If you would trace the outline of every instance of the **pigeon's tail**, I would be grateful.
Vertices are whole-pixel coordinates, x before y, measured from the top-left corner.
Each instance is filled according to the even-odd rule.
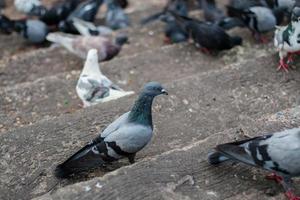
[[[92,35],[93,32],[96,31],[96,27],[91,23],[74,17],[72,20],[72,22],[74,26],[81,35],[87,36]]]
[[[221,20],[217,23],[218,25],[219,26],[224,29],[227,30],[229,30],[236,27],[244,27],[245,25],[241,20],[237,18],[227,17]]]
[[[222,154],[222,153],[214,151],[215,152],[210,152],[208,155],[208,162],[213,165],[216,165],[226,161],[230,159],[226,157]]]
[[[63,163],[58,165],[55,170],[54,173],[57,178],[68,178],[70,175],[78,173],[92,169],[100,166],[104,164],[105,164],[105,162],[101,156],[100,156],[98,151],[94,144],[88,144],[76,153],[73,155]]]
[[[51,42],[59,44],[66,47],[68,50],[73,51],[72,48],[73,50],[72,46],[72,43],[74,39],[75,38],[71,36],[73,35],[57,32],[55,34],[55,32],[53,33],[49,33],[46,37],[47,40]]]

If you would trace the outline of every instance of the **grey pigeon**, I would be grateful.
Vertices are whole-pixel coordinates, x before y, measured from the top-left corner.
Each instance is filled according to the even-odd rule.
[[[76,87],[76,91],[78,95],[83,102],[84,107],[90,106],[95,104],[109,101],[117,99],[134,93],[135,92],[129,91],[125,91],[116,85],[104,75],[102,73],[98,61],[98,53],[96,49],[91,49],[88,53],[87,58]]]
[[[244,24],[240,19],[236,18],[229,17],[225,15],[224,11],[217,7],[215,0],[198,0],[199,4],[203,10],[204,14],[204,19],[207,21],[214,23],[218,25],[224,29],[227,30],[231,29],[235,27],[242,27],[245,25]]]
[[[98,53],[99,61],[106,61],[111,59],[117,55],[121,51],[122,47],[128,40],[127,35],[121,34],[117,35],[114,40],[101,36],[81,36],[57,32],[55,33],[49,33],[47,36],[47,40],[61,45],[74,54],[83,59],[87,58],[87,54],[90,49],[97,49]]]
[[[14,29],[18,32],[27,40],[32,43],[38,44],[46,41],[46,37],[48,33],[48,26],[43,22],[39,20],[17,20],[15,21],[14,22]]]
[[[291,178],[300,175],[300,128],[295,128],[268,135],[255,137],[250,139],[218,145],[213,152],[210,153],[208,159],[212,165],[216,165],[228,160],[238,161],[255,167],[259,167],[272,172],[271,176],[267,177],[274,179],[282,185],[285,191],[286,196],[291,200],[299,200],[300,197],[296,197],[293,191]]]
[[[292,19],[290,23],[286,26],[280,26],[276,27],[274,38],[274,46],[276,47],[276,51],[278,51],[280,59],[278,70],[281,69],[288,71],[289,63],[293,62],[293,55],[295,54],[299,54],[300,52],[300,8],[296,6],[293,10]]]
[[[129,19],[127,15],[121,7],[116,0],[105,0],[105,1],[107,5],[107,10],[105,18],[105,21],[106,25],[115,30],[125,28],[129,26],[130,24]]]
[[[150,141],[153,134],[152,109],[152,104],[154,97],[163,94],[167,94],[166,90],[162,87],[160,83],[154,82],[150,82],[145,85],[131,110],[122,115],[107,127],[102,133],[89,143],[56,168],[55,173],[56,177],[64,178],[69,176],[72,174],[87,170],[92,168],[99,167],[105,164],[124,158],[128,158],[130,163],[134,163],[136,153],[144,148]]]
[[[113,30],[108,27],[104,26],[97,26],[95,25],[91,22],[85,21],[78,18],[73,18],[72,21],[74,26],[81,35],[86,36],[92,36],[92,35],[96,36],[100,35],[105,36],[111,35],[113,32]]]
[[[251,30],[253,34],[256,39],[261,41],[262,42],[266,42],[266,40],[262,37],[261,33],[266,33],[274,30],[277,23],[276,17],[271,9],[266,7],[260,6],[255,6],[244,9],[239,9],[229,6],[227,6],[228,11],[232,17],[237,17],[244,22],[245,25]]]

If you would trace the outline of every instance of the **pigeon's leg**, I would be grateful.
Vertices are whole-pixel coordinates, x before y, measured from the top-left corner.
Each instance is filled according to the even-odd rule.
[[[285,194],[289,200],[300,200],[300,197],[296,196],[294,193],[292,185],[292,181],[291,178],[287,177],[283,177],[281,183],[285,191]]]
[[[289,67],[287,63],[285,62],[284,57],[282,60],[281,58],[277,69],[278,72],[281,68],[282,69],[287,72],[288,72],[288,67]]]
[[[129,154],[128,159],[131,164],[135,163],[135,155],[137,154],[134,153],[130,155]]]
[[[268,175],[267,174],[266,179],[270,180],[274,180],[275,182],[280,183],[284,180],[283,179],[282,177],[275,174],[276,173],[272,173]]]
[[[267,44],[269,41],[267,38],[258,33],[254,32],[252,33],[255,39],[260,42],[264,44]]]
[[[211,52],[206,48],[202,47],[201,49],[200,47],[200,50],[202,53],[211,55]]]
[[[171,44],[172,43],[170,38],[166,36],[165,36],[163,41],[164,41],[165,44]]]
[[[293,54],[292,53],[288,53],[288,56],[287,63],[293,63],[294,62],[293,58]]]

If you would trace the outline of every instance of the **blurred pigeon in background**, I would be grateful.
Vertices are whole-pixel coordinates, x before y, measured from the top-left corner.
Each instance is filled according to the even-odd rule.
[[[55,175],[60,178],[66,178],[72,174],[88,170],[89,169],[102,166],[107,163],[115,161],[124,158],[128,158],[130,163],[134,163],[136,153],[143,149],[151,140],[153,134],[152,107],[153,99],[157,96],[163,94],[167,94],[166,90],[158,82],[149,82],[144,87],[140,93],[138,98],[130,111],[122,115],[107,127],[101,134],[64,162],[56,167],[55,171]]]
[[[46,37],[48,33],[48,29],[47,25],[43,22],[39,20],[31,20],[27,19],[29,20],[16,20],[14,23],[14,27],[15,31],[19,32],[22,36],[30,42],[33,43],[37,44],[42,43],[46,41]]]
[[[276,49],[279,53],[280,60],[278,68],[278,70],[282,69],[286,71],[287,73],[289,65],[288,64],[293,62],[293,55],[296,54],[300,54],[300,7],[295,7],[292,12],[291,22],[286,26],[280,26],[276,27],[274,38],[274,45]]]
[[[43,22],[39,20],[22,19],[20,20],[12,20],[7,17],[4,15],[0,15],[0,30],[1,32],[6,34],[10,34],[13,32],[17,32],[21,35],[28,41],[32,43],[37,44],[45,42],[46,38],[47,35],[49,30],[47,25]]]
[[[228,12],[228,14],[232,17],[236,17],[243,21],[246,26],[251,30],[254,37],[258,40],[262,42],[266,42],[265,38],[263,38],[261,34],[264,33],[274,30],[277,23],[276,17],[270,8],[259,6],[255,6],[244,9],[238,9],[234,7],[230,6],[227,6]]]
[[[121,50],[123,45],[129,41],[127,35],[121,33],[116,36],[114,40],[101,36],[80,36],[69,34],[58,32],[55,33],[49,33],[47,36],[47,40],[54,43],[60,44],[72,53],[83,59],[87,58],[87,54],[90,49],[97,49],[98,51],[99,61],[106,61],[111,59],[117,55]]]
[[[100,103],[109,101],[117,99],[121,97],[129,95],[135,93],[131,91],[128,92],[123,90],[116,85],[104,75],[102,73],[98,61],[98,53],[96,49],[91,49],[88,53],[86,61],[77,84],[76,89],[78,95],[83,102],[84,107],[86,107]]]
[[[72,19],[75,18],[81,19],[85,21],[93,22],[94,21],[99,9],[103,2],[103,0],[87,0],[89,1],[85,1],[78,5],[74,11],[68,16],[66,20],[60,22],[59,25],[59,30],[63,32],[70,33],[77,33],[77,32],[74,26],[73,27]]]
[[[235,27],[243,27],[244,25],[244,23],[239,19],[226,16],[224,11],[217,7],[215,0],[198,0],[201,5],[202,10],[203,8],[204,15],[204,19],[209,22],[214,23],[227,30],[231,29]]]
[[[193,40],[196,46],[206,53],[218,52],[218,51],[230,49],[237,45],[239,45],[242,43],[242,39],[240,37],[236,36],[231,36],[226,33],[223,29],[216,25],[211,23],[199,21],[199,20],[194,19],[176,14],[175,12],[169,11],[175,18],[178,23],[187,31]]]
[[[62,2],[59,2],[51,7],[52,8],[48,9],[43,13],[38,17],[40,17],[39,19],[44,22],[48,25],[58,25],[59,23],[60,22],[65,20],[71,13],[71,12],[75,10],[77,6],[81,3],[82,0],[66,0]]]
[[[95,25],[91,22],[85,21],[77,18],[73,18],[72,21],[74,26],[81,35],[86,36],[96,36],[100,35],[105,36],[111,35],[113,32],[113,30],[108,27],[104,26],[97,26]]]
[[[121,7],[116,0],[105,0],[105,1],[107,5],[107,10],[105,18],[105,24],[112,29],[116,30],[128,27],[130,24],[129,19],[127,15]]]
[[[40,0],[14,0],[14,4],[15,6],[18,11],[26,14],[29,15],[39,16],[46,11],[46,9],[42,4]]]
[[[276,181],[282,185],[285,191],[286,196],[291,200],[298,200],[300,197],[296,197],[293,191],[292,182],[291,178],[300,175],[300,128],[295,128],[268,135],[255,137],[250,139],[218,145],[215,149],[215,151],[210,153],[208,159],[211,164],[216,165],[228,160],[238,161],[249,165],[262,168],[270,171],[273,173],[267,177]]]

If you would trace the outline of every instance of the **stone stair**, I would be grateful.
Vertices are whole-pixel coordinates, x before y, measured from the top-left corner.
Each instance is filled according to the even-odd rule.
[[[53,175],[54,167],[94,137],[118,116],[130,109],[137,95],[133,95],[84,109],[79,106],[80,101],[75,93],[75,87],[83,62],[62,48],[45,46],[39,48],[30,46],[16,35],[8,36],[0,36],[0,95],[0,199],[161,199],[263,199],[285,199],[279,187],[263,179],[264,172],[241,165],[226,164],[221,167],[210,167],[206,161],[208,150],[218,143],[298,126],[300,125],[299,70],[293,70],[287,74],[276,71],[278,59],[271,44],[265,45],[257,44],[250,38],[247,30],[236,29],[230,33],[241,35],[246,38],[243,45],[215,56],[205,55],[196,50],[194,46],[188,43],[184,44],[168,45],[163,44],[162,25],[159,21],[142,28],[136,25],[141,18],[157,11],[162,2],[152,0],[140,6],[136,1],[128,10],[135,26],[125,30],[130,36],[130,44],[125,46],[119,56],[112,60],[101,64],[102,72],[126,90],[134,90],[137,94],[144,83],[153,80],[161,82],[168,90],[170,96],[158,98],[154,103],[153,114],[155,129],[155,135],[151,143],[143,150],[137,154],[137,162],[131,165],[125,160],[120,161],[107,168],[80,175],[70,180],[57,180]]]

